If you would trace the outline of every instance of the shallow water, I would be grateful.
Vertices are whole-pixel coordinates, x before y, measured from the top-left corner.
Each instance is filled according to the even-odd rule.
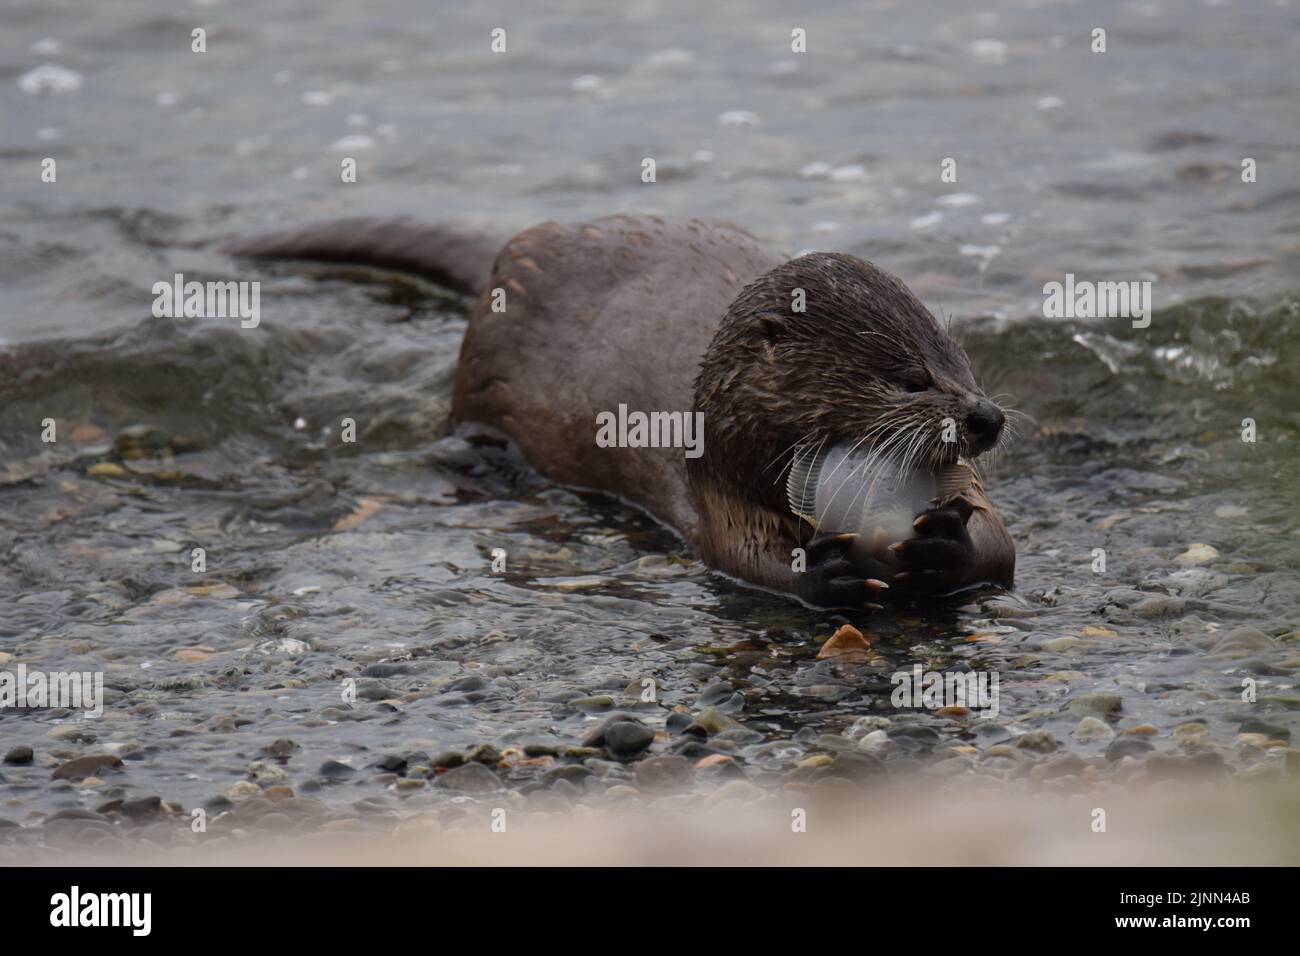
[[[853,747],[865,715],[891,718],[889,765],[948,776],[1016,777],[1020,770],[966,753],[1046,729],[1064,750],[1095,758],[1111,741],[1071,738],[1083,715],[1101,713],[1116,730],[1152,725],[1130,756],[1216,752],[1234,773],[1278,774],[1300,719],[1300,530],[1297,526],[1300,164],[1295,118],[1298,11],[1288,4],[1128,4],[1110,22],[1111,53],[1087,53],[1091,15],[1083,7],[1014,3],[958,16],[921,4],[842,4],[808,15],[810,54],[792,57],[778,7],[638,5],[625,17],[586,3],[494,16],[490,7],[425,13],[409,1],[332,9],[280,1],[255,22],[230,6],[12,4],[0,44],[4,187],[0,240],[0,650],[5,664],[105,672],[106,715],[0,712],[0,744],[34,746],[35,764],[0,767],[0,816],[27,823],[43,812],[149,793],[192,807],[244,780],[264,744],[287,737],[301,747],[286,770],[299,788],[332,758],[364,770],[381,754],[579,742],[608,709],[627,707],[661,730],[671,708],[720,709],[750,728],[729,743],[753,780],[784,780],[806,756]],[[816,660],[818,643],[844,620],[724,581],[694,561],[673,535],[626,506],[542,483],[506,451],[448,434],[447,409],[466,303],[418,284],[355,270],[278,266],[247,275],[211,248],[223,236],[345,213],[401,213],[508,228],[619,211],[734,218],[777,247],[853,251],[898,272],[937,313],[951,315],[982,382],[1026,413],[1021,439],[990,469],[990,489],[1018,545],[1017,590],[852,619],[872,640],[876,659],[857,666]],[[999,672],[1002,713],[991,722],[892,709],[889,674],[914,665]],[[1154,279],[1157,313],[1145,331],[1124,322],[1042,320],[1042,284],[1068,272],[1098,279]],[[262,324],[149,318],[152,284],[173,274],[262,280]],[[333,804],[368,796],[420,806],[440,797],[366,772],[317,794]],[[126,772],[87,788],[50,780],[50,766],[104,749],[127,756]],[[25,93],[19,79],[47,60],[81,75],[79,90]],[[365,135],[358,185],[339,187],[337,140]],[[209,54],[188,52],[193,23],[209,23]],[[510,54],[487,53],[487,29],[508,28]],[[958,157],[958,184],[938,184],[938,161]],[[40,157],[58,158],[58,184],[38,183]],[[656,703],[625,696],[647,676],[656,681]],[[357,445],[336,441],[342,417],[361,423]],[[639,183],[642,156],[659,158],[659,183]],[[1259,183],[1239,182],[1240,157],[1259,160]],[[1208,731],[1193,747],[1175,729],[1199,720]],[[39,422],[57,419],[60,442],[42,444]],[[1256,703],[1240,700],[1244,677],[1258,682]],[[190,570],[194,547],[206,550],[207,573]],[[345,679],[358,679],[355,705],[340,698]],[[1258,441],[1241,441],[1242,419],[1256,421]],[[490,570],[495,548],[507,552],[506,573]],[[521,762],[511,780],[542,774]]]

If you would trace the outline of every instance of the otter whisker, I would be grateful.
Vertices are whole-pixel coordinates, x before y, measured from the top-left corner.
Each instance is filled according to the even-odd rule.
[[[764,467],[764,472],[769,470],[788,456],[791,464],[800,451],[811,444],[811,438],[808,433],[802,438],[797,440],[770,460]],[[783,464],[778,473],[774,483],[778,483],[788,470],[788,466]]]

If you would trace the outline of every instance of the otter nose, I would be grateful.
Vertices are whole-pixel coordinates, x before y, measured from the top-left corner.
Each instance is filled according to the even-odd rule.
[[[996,443],[1006,419],[1001,409],[994,403],[982,398],[967,416],[966,425],[973,447],[972,451],[976,453],[986,450]]]

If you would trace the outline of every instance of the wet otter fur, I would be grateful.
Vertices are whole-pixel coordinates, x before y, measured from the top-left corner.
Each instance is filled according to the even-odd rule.
[[[859,258],[835,253],[813,253],[787,261],[764,249],[751,234],[729,223],[621,215],[575,224],[541,223],[499,244],[453,229],[398,220],[350,220],[228,245],[232,255],[356,262],[413,271],[480,296],[468,322],[453,390],[452,419],[489,426],[515,442],[537,470],[558,483],[607,492],[641,507],[677,530],[708,564],[739,579],[823,606],[872,607],[882,594],[943,593],[982,583],[1012,585],[1015,547],[978,480],[961,498],[917,517],[918,536],[893,546],[903,568],[890,585],[864,577],[851,560],[849,535],[817,535],[788,509],[783,484],[796,450],[810,443],[863,442],[865,446],[910,453],[913,461],[936,465],[978,455],[999,440],[1004,418],[973,380],[967,357],[901,281]],[[680,448],[598,447],[597,415],[622,405],[635,411],[703,412],[704,453],[688,459]],[[944,418],[956,426],[956,442],[939,440]],[[806,310],[791,307],[801,288]]]

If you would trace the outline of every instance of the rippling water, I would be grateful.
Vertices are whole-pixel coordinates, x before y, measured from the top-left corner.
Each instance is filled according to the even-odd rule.
[[[641,677],[656,679],[660,701],[638,712],[660,727],[669,708],[719,706],[755,732],[738,742],[755,776],[781,773],[868,714],[917,725],[903,751],[993,743],[1044,728],[1085,756],[1105,746],[1071,741],[1081,697],[1119,695],[1123,726],[1153,725],[1155,752],[1178,752],[1177,726],[1201,719],[1235,771],[1267,773],[1282,752],[1236,736],[1252,718],[1288,735],[1300,725],[1298,450],[1300,151],[1296,121],[1300,11],[1288,3],[1129,3],[1108,14],[1109,53],[1088,52],[1088,4],[1005,3],[963,13],[923,3],[827,4],[791,23],[777,4],[553,4],[513,13],[486,3],[431,12],[408,0],[329,8],[283,0],[248,12],[233,5],[10,3],[0,44],[3,192],[0,227],[0,652],[37,667],[105,671],[109,712],[79,740],[48,737],[68,714],[0,715],[0,743],[31,743],[48,762],[109,747],[130,756],[127,790],[197,804],[242,779],[263,743],[287,736],[305,749],[294,767],[387,752],[578,740]],[[229,279],[241,268],[213,250],[219,238],[335,215],[400,212],[500,229],[616,211],[734,218],[778,248],[852,251],[898,272],[936,312],[951,316],[989,393],[1007,393],[1028,418],[1022,439],[993,468],[990,488],[1020,551],[1016,594],[853,620],[872,637],[878,659],[855,669],[816,659],[817,643],[843,620],[711,576],[669,533],[632,509],[543,483],[507,451],[448,431],[449,389],[467,304],[419,284],[355,270],[281,266],[238,278],[262,279],[262,324],[150,318],[151,284],[174,274]],[[1002,716],[985,724],[891,711],[889,674],[915,664],[999,671]],[[1096,279],[1153,279],[1157,310],[1149,330],[1122,321],[1042,320],[1042,285],[1069,272]],[[55,786],[43,767],[2,769],[3,817],[99,801]],[[338,183],[340,156],[359,157],[360,183]],[[360,677],[361,702],[343,707],[339,682]],[[487,52],[491,27],[508,29],[508,55]],[[809,54],[789,53],[790,27],[808,29]],[[193,25],[207,25],[209,53],[188,52]],[[355,446],[336,441],[344,416],[361,423]],[[659,160],[659,183],[638,181],[645,155]],[[957,159],[957,184],[937,181],[942,158]],[[42,157],[57,158],[57,184],[39,182]],[[189,562],[201,546],[209,568],[198,586]],[[1241,158],[1258,161],[1258,183],[1240,182]],[[1243,677],[1259,682],[1258,703],[1240,701]],[[40,441],[44,418],[58,421],[59,442]],[[508,553],[507,573],[490,572],[493,548]],[[1244,418],[1256,422],[1258,441],[1241,441]]]

